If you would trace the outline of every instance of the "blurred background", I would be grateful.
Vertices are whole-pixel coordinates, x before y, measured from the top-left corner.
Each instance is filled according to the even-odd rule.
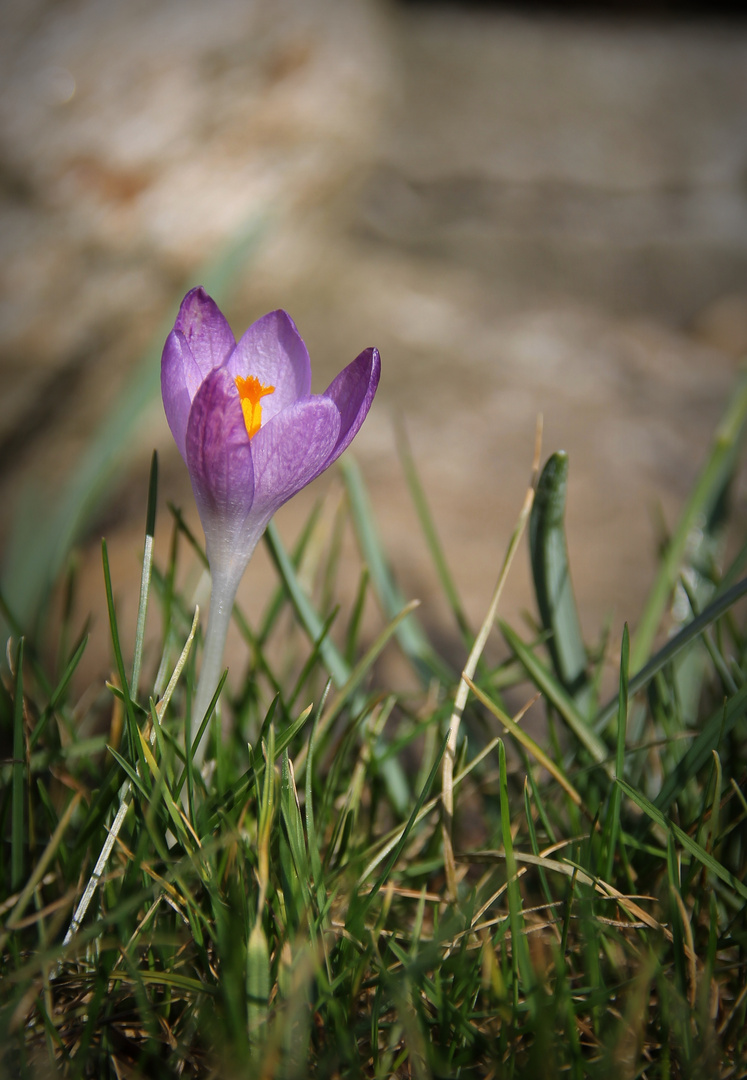
[[[396,451],[393,420],[403,420],[467,613],[480,621],[529,481],[537,413],[544,413],[544,455],[561,448],[570,452],[568,532],[582,621],[591,637],[611,611],[616,632],[637,614],[654,572],[662,520],[672,525],[697,473],[747,347],[747,26],[713,4],[483,4],[341,0],[3,0],[0,16],[0,491],[4,594],[24,621],[74,541],[81,570],[79,607],[104,628],[99,536],[108,538],[123,619],[134,618],[150,453],[160,450],[162,499],[182,505],[196,524],[186,470],[172,443],[157,394],[160,349],[186,289],[200,282],[212,290],[239,336],[251,321],[276,306],[290,311],[310,349],[316,392],[367,345],[381,348],[384,375],[374,408],[354,446],[403,592],[424,598],[423,619],[448,639],[452,633],[420,538]],[[290,538],[317,495],[340,481],[326,476],[278,515],[281,532]],[[512,577],[505,612],[533,604],[524,562]],[[266,592],[267,567],[260,556],[248,574],[247,595]],[[102,633],[87,662],[108,671],[108,646]]]

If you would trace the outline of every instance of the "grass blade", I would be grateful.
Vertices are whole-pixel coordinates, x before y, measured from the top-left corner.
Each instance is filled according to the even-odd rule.
[[[648,657],[663,615],[681,571],[690,533],[700,520],[707,520],[716,502],[722,493],[733,470],[747,420],[747,375],[742,375],[730,399],[724,416],[715,434],[706,463],[684,508],[663,558],[659,572],[650,593],[631,646],[631,665],[634,670],[641,668]]]
[[[405,429],[403,424],[398,424],[396,433],[398,451],[410,492],[427,546],[436,570],[442,589],[451,609],[465,645],[470,646],[473,637],[455,584],[448,566],[443,550],[414,461]]]
[[[674,834],[684,848],[690,852],[703,866],[724,882],[744,899],[747,900],[747,886],[719,862],[682,829],[668,818],[649,800],[625,781],[618,777],[616,781],[632,801],[659,827]]]
[[[107,605],[112,642],[124,703],[131,760],[137,762],[141,768],[144,766],[137,725],[125,670],[118,629],[113,594],[106,541],[102,538],[102,551]]]
[[[542,663],[531,648],[502,620],[499,625],[507,643],[524,667],[533,682],[553,705],[580,742],[586,749],[597,764],[604,764],[608,758],[608,750],[604,743],[589,725],[568,693]]]
[[[510,539],[505,557],[486,614],[463,669],[454,697],[454,705],[450,717],[447,747],[445,755],[442,780],[443,836],[445,867],[448,891],[451,899],[456,901],[456,870],[452,842],[454,770],[459,730],[469,691],[468,679],[473,679],[482,654],[495,621],[504,586],[529,517],[534,497],[534,491],[541,450],[541,422],[537,424],[532,477]]]
[[[629,639],[627,622],[624,626],[621,650],[619,690],[618,723],[615,768],[615,775],[621,778],[624,774],[626,734],[629,696],[628,691]],[[609,805],[603,829],[603,850],[606,851],[603,876],[606,881],[611,881],[620,827],[621,788],[617,785],[613,785],[610,792]]]
[[[254,924],[247,943],[246,982],[247,1007],[248,1013],[247,1020],[250,1037],[259,1040],[266,1025],[271,986],[270,955],[267,939],[261,923],[261,916],[258,916]]]
[[[367,910],[375,896],[387,880],[392,869],[401,855],[411,830],[418,820],[421,809],[427,798],[428,794],[438,772],[445,749],[448,737],[448,733],[443,740],[433,765],[405,826],[396,844],[391,850],[383,869],[366,897],[363,910]]]
[[[501,821],[501,830],[506,863],[507,885],[507,895],[512,944],[512,965],[514,969],[514,1001],[517,1006],[520,980],[526,993],[533,984],[534,978],[524,928],[521,893],[519,887],[517,866],[514,854],[508,791],[505,750],[502,740],[498,741]]]
[[[155,450],[152,457],[149,484],[143,561],[132,673],[130,690],[133,699],[137,699],[144,642],[145,626],[152,570],[158,479],[158,454]]]
[[[57,852],[72,818],[77,809],[82,797],[80,793],[75,793],[68,804],[57,825],[44,851],[37,861],[30,877],[13,906],[11,913],[6,922],[4,930],[0,932],[0,950],[4,948],[11,931],[17,926],[32,896],[45,874],[50,863]]]
[[[478,686],[465,676],[467,684],[478,699],[495,717],[502,725],[535,759],[541,767],[545,768],[548,772],[566,792],[577,806],[582,807],[583,801],[580,795],[559,765],[543,751],[539,745],[525,730],[521,728],[517,720],[510,717]],[[519,720],[525,710],[519,714]]]
[[[337,686],[342,686],[348,678],[350,673],[348,666],[334,644],[324,633],[324,621],[318,614],[299,581],[292,563],[283,545],[274,523],[270,521],[264,537],[274,563],[287,590],[294,608],[307,634],[312,642],[320,642],[319,649],[329,672]]]
[[[724,705],[717,708],[703,725],[701,730],[676,766],[666,778],[654,803],[658,811],[666,812],[674,800],[685,788],[687,784],[705,764],[712,753],[731,732],[738,722],[744,718],[747,701],[747,682]]]
[[[379,534],[360,470],[352,457],[348,454],[339,461],[350,501],[351,511],[361,549],[371,575],[371,580],[386,617],[391,620],[405,605],[405,599],[394,581],[385,557]],[[413,618],[399,626],[397,636],[401,646],[420,678],[426,685],[434,675],[446,684],[453,678],[453,674],[441,658],[436,654],[417,620]]]
[[[73,675],[82,657],[88,642],[87,633],[79,642],[66,666],[59,683],[50,697],[47,705],[38,720],[29,738],[29,754],[32,751],[43,734],[49,721],[54,714],[64,696]]]
[[[24,871],[25,824],[24,819],[24,796],[26,765],[26,758],[24,740],[24,695],[23,672],[24,639],[20,638],[16,652],[15,661],[15,690],[13,708],[13,758],[12,781],[11,870],[11,888],[15,890],[20,886]]]
[[[536,596],[543,627],[549,634],[547,642],[557,677],[583,714],[588,713],[591,702],[591,690],[587,676],[587,659],[571,579],[564,522],[568,473],[568,455],[564,452],[556,452],[550,456],[539,478],[529,523],[529,536],[532,572]]]
[[[665,644],[643,668],[629,679],[628,692],[631,698],[645,688],[657,674],[683,650],[689,646],[703,631],[724,614],[740,599],[747,594],[747,577],[724,592],[719,592],[715,598],[706,608]],[[618,706],[618,697],[614,697],[598,712],[594,720],[594,728],[598,731],[602,730],[614,715]]]
[[[397,614],[378,636],[350,674],[346,682],[340,689],[319,721],[317,735],[321,735],[328,728],[363,681],[368,671],[401,624],[420,603],[414,599]],[[297,759],[297,765],[300,770],[305,760],[305,753],[302,749]]]

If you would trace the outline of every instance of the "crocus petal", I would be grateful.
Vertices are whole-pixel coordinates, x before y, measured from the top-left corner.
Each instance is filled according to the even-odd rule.
[[[161,364],[161,387],[165,414],[178,448],[186,462],[186,436],[187,424],[192,401],[202,381],[203,377],[184,336],[180,331],[173,330],[169,335],[164,346]]]
[[[255,486],[252,516],[268,520],[279,507],[321,473],[338,438],[340,422],[339,410],[331,400],[320,395],[307,398],[290,406],[263,427],[252,441]]]
[[[228,323],[217,305],[201,286],[189,291],[182,302],[173,330],[183,334],[204,379],[211,370],[223,364],[235,347],[235,339]]]
[[[189,416],[186,435],[186,460],[207,543],[208,557],[212,567],[223,567],[242,554],[242,529],[253,504],[255,486],[252,453],[235,384],[224,367],[209,373],[195,396]]]
[[[274,391],[262,399],[263,424],[296,401],[309,395],[311,384],[311,374],[309,354],[294,322],[286,312],[278,310],[265,315],[252,325],[241,338],[226,365],[233,378],[255,376],[264,386],[274,386]]]
[[[332,400],[340,412],[341,422],[338,438],[325,467],[337,459],[350,443],[360,428],[371,406],[380,379],[380,357],[377,348],[369,348],[364,351],[336,377],[322,396]]]

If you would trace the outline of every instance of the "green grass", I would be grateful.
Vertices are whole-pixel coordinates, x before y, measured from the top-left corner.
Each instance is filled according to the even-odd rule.
[[[175,587],[181,565],[204,557],[177,509],[157,525],[173,534],[166,564],[152,560],[157,480],[155,461],[148,487],[145,551],[136,641],[121,640],[105,544],[103,554],[116,684],[88,696],[90,715],[74,715],[70,686],[86,645],[65,617],[34,641],[2,602],[12,632],[0,694],[0,1072],[18,1077],[202,1077],[625,1078],[739,1077],[747,1074],[747,674],[742,537],[730,536],[726,497],[742,443],[747,393],[740,384],[668,547],[636,633],[616,627],[621,652],[581,639],[573,592],[564,524],[568,460],[554,454],[530,487],[494,591],[487,582],[483,628],[470,628],[406,441],[401,439],[403,466],[429,558],[453,616],[453,652],[442,656],[394,580],[361,475],[350,459],[342,469],[347,499],[329,529],[318,506],[291,553],[272,527],[265,538],[277,573],[276,591],[263,611],[234,611],[246,648],[244,672],[222,699],[234,727],[222,745],[215,717],[189,714],[201,639],[186,599]],[[539,613],[529,632],[497,621],[495,611],[514,550],[529,542]],[[334,600],[342,531],[352,528],[361,554],[359,588],[341,611]],[[420,690],[396,694],[376,675],[383,650],[397,650]],[[545,735],[530,737],[505,701],[531,701],[541,691]],[[146,624],[160,608],[163,654],[151,665],[143,646]],[[192,765],[192,749],[206,724],[214,763],[203,778]],[[496,665],[483,650],[488,633],[502,633],[505,659]],[[599,701],[602,670],[618,670],[615,697]],[[378,606],[379,630],[363,638],[364,612]]]

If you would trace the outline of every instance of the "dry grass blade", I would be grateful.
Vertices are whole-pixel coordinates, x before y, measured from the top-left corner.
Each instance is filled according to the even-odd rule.
[[[46,870],[62,842],[66,830],[82,798],[81,793],[75,793],[72,798],[56,827],[44,851],[39,858],[32,874],[19,896],[6,923],[5,931],[0,934],[0,951],[5,947],[11,930],[16,928],[31,897],[43,878]]]
[[[567,778],[562,770],[519,725],[518,721],[538,699],[541,695],[535,695],[513,719],[503,712],[470,678],[465,675],[464,680],[478,699],[500,722],[508,732],[514,736],[529,752],[542,767],[546,769],[579,808],[583,808],[583,800],[573,785]]]
[[[466,663],[457,689],[449,726],[447,743],[442,765],[442,796],[443,822],[442,826],[447,893],[451,900],[455,902],[457,895],[456,869],[452,841],[452,832],[454,805],[454,789],[453,776],[458,736],[462,716],[469,692],[469,680],[473,679],[490,632],[494,624],[501,596],[510,568],[529,519],[533,503],[541,453],[542,419],[538,417],[531,482],[528,488],[488,609]]]

